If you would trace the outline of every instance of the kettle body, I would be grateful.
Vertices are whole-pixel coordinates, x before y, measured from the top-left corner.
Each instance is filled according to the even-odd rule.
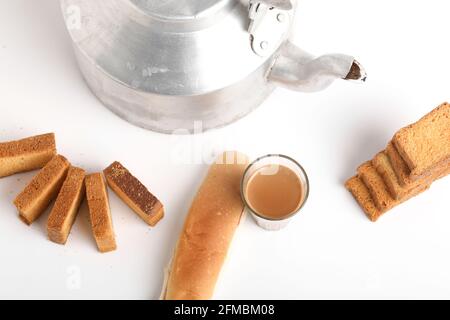
[[[220,127],[240,119],[260,105],[278,85],[300,91],[315,91],[323,89],[336,79],[365,80],[365,72],[353,57],[345,55],[328,55],[316,58],[289,42],[297,4],[290,0],[176,0],[113,0],[103,1],[81,0],[61,0],[64,17],[73,42],[75,54],[82,73],[88,85],[101,102],[120,117],[134,124],[153,131],[178,134],[193,133],[200,126],[204,130]]]

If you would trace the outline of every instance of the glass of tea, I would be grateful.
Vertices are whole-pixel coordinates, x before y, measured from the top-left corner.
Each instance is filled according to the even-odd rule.
[[[274,231],[284,228],[290,221],[303,207],[307,200],[309,193],[309,182],[307,174],[301,165],[293,159],[284,155],[266,155],[253,162],[246,170],[243,177],[241,187],[241,194],[245,205],[247,209],[255,219],[258,225],[264,229]]]

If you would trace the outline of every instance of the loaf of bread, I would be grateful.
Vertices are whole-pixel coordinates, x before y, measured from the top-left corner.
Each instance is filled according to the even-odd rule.
[[[47,209],[51,201],[56,198],[65,179],[70,166],[69,161],[64,157],[60,155],[57,155],[41,170],[15,199],[14,204],[19,211],[21,220],[29,225],[39,218],[43,212]]]
[[[101,173],[96,173],[87,176],[85,180],[86,188],[86,196],[88,203],[91,224],[94,237],[99,251],[103,253],[113,251],[117,248],[110,209],[108,196],[105,182]]]
[[[56,200],[47,222],[47,231],[49,239],[54,242],[60,244],[65,244],[68,238],[69,234],[78,212],[81,203],[85,195],[85,172],[83,169],[75,167],[70,167],[69,171]]]
[[[148,224],[151,226],[155,226],[164,216],[164,208],[162,204],[150,191],[119,162],[115,162],[104,170],[105,177],[110,188],[139,216]]]
[[[412,180],[417,179],[428,173],[437,166],[450,164],[450,104],[444,103],[415,123],[402,129],[395,134],[393,141],[398,151],[407,164],[411,172]]]
[[[2,143],[0,143],[0,178],[23,172],[30,171],[43,168],[56,154],[56,150],[55,137],[53,133],[49,133],[20,140]]]
[[[215,286],[234,234],[240,222],[244,207],[240,194],[240,184],[245,170],[248,164],[248,157],[236,152],[229,152],[220,156],[216,163],[212,165],[191,206],[178,242],[171,265],[167,282],[162,297],[167,300],[204,300],[212,298]]]

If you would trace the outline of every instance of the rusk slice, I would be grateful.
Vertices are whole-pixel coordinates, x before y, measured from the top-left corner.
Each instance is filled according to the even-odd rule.
[[[87,176],[85,180],[86,188],[86,196],[88,203],[93,234],[97,244],[99,251],[104,253],[115,250],[117,249],[115,238],[107,191],[105,182],[101,174],[102,173],[96,173]]]
[[[162,204],[150,191],[119,162],[115,162],[103,171],[110,188],[134,211],[148,224],[151,226],[155,226],[164,216],[164,209]]]
[[[402,129],[395,134],[393,141],[398,151],[407,164],[411,172],[412,179],[419,178],[437,166],[442,165],[448,165],[450,160],[450,104],[444,103],[425,116],[417,122],[409,126]]]
[[[389,158],[385,152],[379,152],[372,161],[373,166],[375,167],[377,171],[382,177],[388,189],[390,194],[395,200],[399,200],[403,199],[408,196],[409,192],[413,189],[422,185],[430,185],[436,177],[434,176],[430,176],[416,181],[404,186],[400,185],[400,184],[389,159]]]
[[[450,175],[450,165],[446,165],[448,166],[444,166],[443,170],[437,173],[437,176],[435,180],[437,180],[445,177],[449,175]]]
[[[47,230],[49,239],[54,242],[60,244],[66,244],[70,231],[78,213],[79,208],[85,194],[85,170],[78,168],[72,166],[69,170],[66,178],[47,222]]]
[[[379,175],[377,171],[371,162],[367,162],[358,168],[358,174],[359,176],[367,187],[378,209],[384,213],[385,212],[404,202],[428,189],[430,186],[431,182],[426,181],[423,185],[419,184],[413,187],[406,192],[398,199],[394,199],[390,194],[388,188],[384,182],[383,178]]]
[[[41,170],[15,199],[14,204],[19,211],[21,219],[28,225],[32,224],[44,212],[51,202],[57,195],[63,183],[70,165],[67,159],[61,155],[57,155]]]
[[[372,165],[376,168],[377,172],[381,175],[391,195],[394,199],[398,199],[402,197],[407,190],[407,189],[401,186],[395,173],[393,169],[388,156],[383,152],[381,152],[376,155],[372,161]]]
[[[358,176],[351,177],[346,183],[346,187],[352,194],[369,219],[374,222],[383,214],[376,206],[374,202],[368,189],[364,183]]]
[[[411,172],[408,166],[401,156],[398,152],[394,144],[391,141],[386,148],[386,153],[388,156],[391,164],[397,177],[400,184],[404,187],[415,182],[410,178]]]
[[[349,179],[346,183],[346,188],[351,192],[355,199],[359,204],[369,219],[374,222],[378,220],[379,217],[389,210],[382,211],[378,208],[373,199],[373,195],[362,179],[356,176]],[[413,189],[402,199],[398,200],[392,200],[391,205],[391,209],[398,205],[423,192],[429,188],[429,186],[420,186]]]
[[[383,212],[389,210],[395,206],[396,202],[394,198],[392,198],[384,181],[370,161],[369,161],[361,165],[358,169],[358,175],[367,187],[378,209]]]
[[[0,178],[23,172],[30,171],[42,168],[56,155],[55,135],[53,133],[49,133],[20,140],[2,143],[0,143]]]
[[[404,188],[410,189],[421,184],[429,184],[436,180],[444,177],[450,173],[450,161],[436,166],[431,170],[419,176],[414,179],[411,176],[411,172],[408,167],[406,163],[400,155],[397,150],[393,143],[389,143],[385,152],[387,154],[393,169],[398,179],[399,184]]]

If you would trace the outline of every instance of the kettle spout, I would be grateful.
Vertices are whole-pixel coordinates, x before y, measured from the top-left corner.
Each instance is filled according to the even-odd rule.
[[[320,91],[328,87],[337,79],[349,80],[359,82],[364,82],[367,77],[365,70],[357,60],[351,56],[340,54],[329,54],[321,56],[317,58],[299,48],[290,42],[287,42],[281,50],[280,55],[276,60],[268,76],[268,80],[279,86],[293,90],[303,92],[313,92]]]
[[[347,75],[344,79],[345,80],[350,80],[360,82],[365,82],[367,78],[367,74],[365,70],[359,62],[355,59],[354,59],[353,63]]]

